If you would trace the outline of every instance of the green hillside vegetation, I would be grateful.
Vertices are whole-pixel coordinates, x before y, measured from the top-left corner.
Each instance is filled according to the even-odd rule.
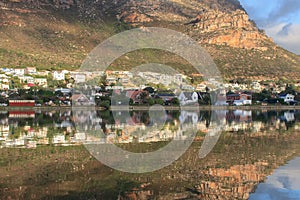
[[[23,3],[16,3],[8,4],[10,9],[3,9],[0,13],[0,66],[5,67],[16,67],[35,66],[39,69],[62,69],[73,70],[78,69],[90,51],[107,38],[115,34],[128,29],[140,26],[156,26],[168,28],[189,34],[193,39],[198,40],[208,37],[216,33],[199,33],[183,23],[171,18],[163,20],[153,17],[151,22],[136,24],[126,23],[116,18],[116,15],[122,13],[127,7],[126,0],[119,2],[115,5],[101,1],[80,2],[80,5],[73,6],[69,9],[57,9],[50,5],[55,4],[47,0],[43,0],[46,6]],[[300,65],[299,56],[289,52],[277,46],[272,41],[263,41],[265,47],[269,47],[267,51],[232,47],[224,45],[202,44],[212,56],[223,75],[225,79],[233,79],[238,77],[249,79],[277,79],[278,77],[297,80],[300,76]],[[130,53],[124,57],[117,60],[112,66],[117,69],[127,70],[134,66],[145,63],[159,61],[163,64],[167,64],[173,66],[178,70],[182,72],[188,73],[192,72],[191,66],[185,60],[173,56],[167,53],[161,55],[158,51],[152,50],[140,51]],[[193,5],[184,1],[180,3],[170,3],[170,7],[160,7],[162,11],[180,16],[185,16],[190,19],[195,18],[200,7],[190,7]],[[226,8],[224,1],[218,0],[201,2],[207,7],[210,3],[218,4],[219,9],[226,10],[242,9],[235,0],[230,1]],[[141,12],[147,12],[147,6],[141,7]],[[99,4],[104,5],[101,11]],[[5,3],[11,1],[0,1]]]

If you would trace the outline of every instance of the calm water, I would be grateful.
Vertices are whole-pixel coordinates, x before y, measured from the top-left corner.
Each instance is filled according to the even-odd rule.
[[[250,199],[256,200],[263,200],[286,199],[300,199],[300,167],[299,169],[300,163],[300,157],[298,157],[293,160],[289,162],[285,165],[275,170],[275,171],[272,175],[268,177],[266,182],[259,185],[255,193],[250,196]]]
[[[77,110],[29,111],[0,111],[0,199],[249,199],[299,199],[299,185],[297,180],[300,173],[297,168],[300,158],[300,111],[294,110],[277,111],[257,110],[223,110],[194,112],[190,111],[149,111],[120,112]],[[120,172],[97,161],[105,152],[98,150],[96,154],[89,151],[89,145],[116,146],[129,152],[140,153],[154,152],[163,149],[174,141],[178,144],[188,144],[188,138],[193,138],[184,154],[179,156],[177,160],[166,167],[153,172],[143,173],[132,173]],[[109,154],[119,168],[125,167],[125,163],[119,162],[119,155]],[[141,170],[160,165],[154,161],[146,164]],[[126,166],[134,168],[139,162]]]

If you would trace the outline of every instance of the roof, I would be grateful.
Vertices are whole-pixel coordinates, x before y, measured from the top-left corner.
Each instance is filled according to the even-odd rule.
[[[130,98],[135,100],[138,95],[146,91],[138,91],[134,90],[136,91],[128,91],[126,92],[126,96]]]
[[[86,101],[90,100],[83,94],[75,94],[74,95],[73,94],[71,98],[73,101],[84,100],[88,100]]]
[[[192,99],[192,96],[194,92],[183,92],[184,96],[189,99]]]
[[[28,87],[34,87],[35,85],[36,84],[30,83],[28,83]]]
[[[280,97],[285,97],[289,95],[291,96],[295,96],[292,94],[281,94]]]
[[[237,97],[241,95],[239,94],[227,94],[226,96],[233,97]]]
[[[175,94],[169,93],[171,94],[165,93],[163,94],[157,94],[157,96],[162,97],[175,97]]]
[[[240,94],[234,93],[236,94],[228,94],[225,96],[230,97],[238,97],[244,95],[251,96],[251,94],[248,94],[244,93]]]

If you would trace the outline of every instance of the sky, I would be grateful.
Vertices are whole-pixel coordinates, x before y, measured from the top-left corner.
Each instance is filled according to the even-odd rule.
[[[287,165],[281,167],[274,171],[272,175],[268,177],[265,183],[259,184],[255,192],[256,193],[251,194],[249,200],[293,200],[300,199],[300,159],[299,157],[289,162]]]
[[[299,55],[300,55],[300,0],[239,0],[249,15],[251,19],[255,21],[259,28],[264,29],[268,36],[272,37],[276,43],[285,48]]]

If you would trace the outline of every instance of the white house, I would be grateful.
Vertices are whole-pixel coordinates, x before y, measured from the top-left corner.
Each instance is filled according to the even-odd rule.
[[[181,84],[183,81],[183,75],[181,74],[177,74],[173,76],[174,82],[178,84]]]
[[[107,80],[108,84],[116,84],[116,83],[118,79],[117,77],[107,77],[106,82]]]
[[[55,92],[59,92],[59,91],[65,94],[73,93],[71,92],[73,91],[69,88],[59,88],[55,89]]]
[[[55,144],[62,144],[66,142],[65,137],[65,135],[57,135],[53,137],[52,143]]]
[[[26,74],[31,74],[32,75],[37,73],[37,71],[36,67],[27,67],[25,71]]]
[[[42,76],[48,76],[50,72],[51,71],[44,70],[46,71],[39,71],[38,70],[37,75]]]
[[[280,98],[285,100],[283,101],[286,103],[294,103],[295,102],[294,97],[295,99],[295,96],[291,94],[284,94],[286,95],[281,95]]]
[[[178,98],[180,102],[181,105],[193,104],[198,103],[198,94],[195,92],[181,92]]]
[[[29,76],[20,76],[19,79],[24,83],[34,84],[35,82],[33,77]]]
[[[63,71],[59,72],[60,71],[54,71],[53,74],[53,80],[65,80],[65,74],[67,74]]]
[[[9,90],[10,89],[9,84],[1,84],[1,90]]]
[[[0,74],[0,78],[7,78],[9,77],[4,74]]]
[[[82,83],[86,82],[86,75],[84,74],[75,74],[73,77],[76,83]]]
[[[25,69],[23,68],[16,68],[15,70],[14,68],[14,73],[19,76],[21,75],[21,76],[25,74]]]
[[[196,88],[196,90],[202,92],[206,92],[206,90],[207,86],[204,84],[198,84]]]
[[[9,83],[11,81],[7,78],[5,78],[1,80],[3,81],[1,82],[5,83]]]
[[[45,78],[35,78],[34,81],[36,85],[40,86],[47,87],[47,79]]]
[[[75,134],[74,139],[77,141],[85,141],[87,137],[86,134],[87,133],[82,132],[78,132],[76,133]]]
[[[160,74],[159,81],[160,83],[167,86],[171,84],[172,82],[173,77],[171,75],[165,74]]]
[[[261,84],[259,82],[255,81],[253,82],[252,82],[251,86],[253,90],[257,91],[261,91],[262,89]]]
[[[70,89],[73,88],[73,83],[67,83],[66,87]]]

